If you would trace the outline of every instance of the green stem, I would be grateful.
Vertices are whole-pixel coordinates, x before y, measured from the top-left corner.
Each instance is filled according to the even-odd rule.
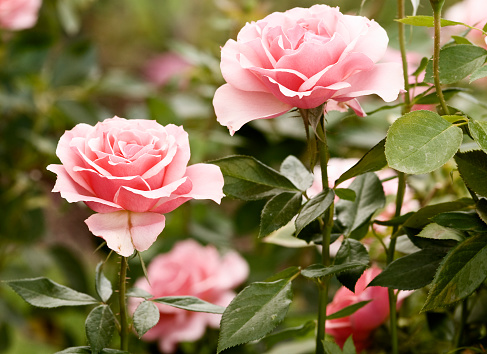
[[[326,320],[326,309],[328,302],[328,292],[330,277],[326,276],[318,280],[319,287],[318,322],[317,328],[316,347],[316,353],[320,354],[324,353],[323,342],[325,338]],[[323,189],[325,190],[329,188],[327,166],[329,158],[329,154],[325,130],[324,115],[317,129],[318,137],[318,147]],[[333,214],[334,206],[333,203],[327,210],[324,215],[324,221],[322,231],[322,264],[325,266],[329,266],[331,262],[330,257],[330,237],[333,224]]]
[[[441,19],[441,10],[445,0],[430,0],[433,9],[434,25],[434,42],[433,65],[433,74],[435,87],[437,96],[444,114],[449,114],[449,110],[447,105],[441,88],[439,67],[440,57]]]
[[[120,350],[128,350],[128,320],[126,302],[126,285],[127,263],[127,258],[122,256],[121,259],[121,264],[119,282],[119,294],[120,316],[120,323],[121,327],[120,334]]]
[[[401,55],[402,65],[403,69],[404,85],[405,90],[404,99],[405,107],[404,105],[403,113],[407,113],[411,110],[411,106],[410,89],[409,80],[408,65],[406,53],[406,48],[405,27],[405,23],[398,22],[398,28],[399,44]],[[405,11],[404,0],[398,0],[398,19],[401,19],[405,17]]]

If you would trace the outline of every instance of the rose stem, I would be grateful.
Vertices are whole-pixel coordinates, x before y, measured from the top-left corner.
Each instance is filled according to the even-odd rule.
[[[119,294],[120,316],[121,329],[120,332],[120,350],[128,350],[128,321],[126,303],[126,285],[127,263],[127,258],[122,256],[121,259],[121,264],[119,282]]]
[[[449,114],[449,110],[442,92],[441,88],[439,67],[440,53],[440,44],[441,22],[441,11],[445,0],[430,0],[431,5],[433,9],[434,25],[434,42],[433,65],[433,74],[435,87],[437,96],[439,100],[444,114]]]
[[[324,352],[323,342],[325,338],[326,316],[326,309],[328,301],[328,287],[330,279],[330,276],[326,276],[318,279],[319,291],[318,318],[316,345],[316,353],[320,354]],[[329,152],[326,138],[325,123],[325,118],[323,113],[317,128],[318,138],[318,146],[323,189],[329,189],[327,165],[329,158]],[[334,203],[324,212],[324,221],[322,231],[322,263],[325,267],[330,265],[330,255],[329,251],[331,230],[333,225],[333,221]]]

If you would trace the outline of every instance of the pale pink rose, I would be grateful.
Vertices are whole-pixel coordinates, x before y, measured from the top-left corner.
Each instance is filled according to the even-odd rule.
[[[232,134],[247,122],[258,119],[267,119],[276,117],[295,107],[306,109],[318,107],[329,100],[349,105],[360,116],[365,115],[356,98],[365,95],[376,94],[386,101],[394,101],[403,87],[400,63],[379,63],[386,50],[388,43],[388,37],[384,29],[374,21],[363,17],[342,14],[338,8],[332,8],[326,5],[315,5],[310,8],[294,8],[283,13],[276,12],[256,22],[247,23],[238,34],[237,41],[229,39],[222,49],[221,70],[226,83],[216,91],[213,102],[217,118],[222,125],[227,126]]]
[[[449,20],[460,22],[482,29],[487,22],[487,1],[483,0],[463,0],[448,8],[445,12],[443,17]],[[477,44],[486,46],[485,37],[480,31],[473,30],[467,35]],[[467,29],[462,26],[454,26],[456,27],[447,28],[447,34],[455,35],[459,35]]]
[[[333,301],[327,306],[327,314],[331,314],[358,302],[372,300],[350,316],[326,321],[326,332],[334,337],[336,343],[342,347],[347,338],[348,338],[351,334],[358,354],[370,345],[370,336],[375,329],[385,322],[389,315],[388,287],[366,287],[382,270],[374,266],[365,271],[359,279],[356,284],[354,293],[345,287],[342,287],[335,293]],[[412,292],[401,292],[402,296],[398,299],[397,307],[400,307],[404,298]]]
[[[190,148],[187,134],[182,127],[171,125],[163,126],[152,120],[131,120],[115,117],[98,123],[94,126],[79,124],[60,138],[56,152],[63,165],[49,165],[47,169],[57,174],[57,180],[52,192],[59,192],[69,203],[82,201],[97,213],[84,220],[92,233],[105,239],[109,248],[124,256],[130,256],[134,250],[143,251],[149,248],[166,225],[164,215],[191,199],[211,199],[219,203],[223,195],[223,176],[218,166],[207,164],[198,164],[187,166],[190,156]]]
[[[134,286],[145,290],[152,294],[155,298],[169,296],[194,296],[205,301],[222,306],[227,306],[236,294],[231,290],[244,282],[248,275],[249,269],[247,264],[237,252],[228,252],[224,256],[220,256],[217,250],[212,246],[203,247],[193,240],[186,240],[178,243],[169,253],[160,255],[153,259],[148,268],[148,275],[150,286],[145,278],[140,278]],[[160,350],[165,353],[174,352],[178,343],[185,341],[194,341],[202,337],[207,327],[218,328],[221,315],[188,311],[161,304],[157,304],[160,311],[160,319],[157,325],[147,332],[141,339],[149,341],[158,341]],[[132,298],[129,307],[133,313],[140,301]]]
[[[3,28],[13,30],[20,30],[33,27],[37,21],[38,13],[41,6],[42,0],[0,0],[0,27]]]
[[[180,54],[168,52],[157,56],[149,60],[146,64],[144,70],[144,75],[147,80],[158,86],[163,86],[170,82],[174,78],[181,78],[192,66]]]

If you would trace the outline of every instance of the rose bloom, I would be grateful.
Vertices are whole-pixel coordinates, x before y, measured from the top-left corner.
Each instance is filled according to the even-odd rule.
[[[154,258],[147,269],[150,286],[145,278],[140,278],[134,286],[145,290],[152,294],[155,298],[167,296],[193,296],[216,305],[227,306],[236,294],[232,290],[247,278],[249,270],[247,264],[237,252],[228,252],[222,257],[212,245],[204,247],[192,240],[178,242],[169,253],[160,255]],[[203,336],[207,326],[218,328],[221,315],[188,311],[161,304],[156,304],[160,311],[160,319],[157,325],[148,331],[141,339],[149,341],[158,341],[160,350],[165,353],[171,353],[175,351],[177,343],[185,341],[195,341]],[[133,313],[141,300],[131,298],[129,306]]]
[[[370,345],[371,335],[373,331],[386,321],[389,315],[388,288],[375,286],[371,287],[366,286],[382,271],[376,267],[371,267],[364,272],[357,282],[355,288],[355,293],[343,286],[335,293],[333,301],[327,307],[327,314],[332,314],[346,307],[359,302],[371,300],[370,302],[349,316],[337,319],[326,321],[326,332],[334,337],[336,343],[342,347],[351,334],[358,354]],[[403,299],[412,292],[399,292],[397,307],[401,306]]]
[[[315,108],[328,101],[335,109],[348,104],[360,117],[366,115],[355,98],[366,95],[376,94],[386,101],[394,101],[403,87],[400,63],[378,63],[387,49],[388,37],[384,29],[374,21],[364,17],[341,14],[338,8],[332,8],[326,5],[315,5],[310,8],[294,8],[283,13],[276,12],[256,22],[247,23],[240,31],[236,40],[228,40],[222,49],[221,70],[226,83],[216,91],[213,102],[217,118],[222,125],[227,126],[232,134],[247,122],[257,119],[267,119],[276,117],[295,107],[304,109]]]
[[[164,127],[155,121],[147,120],[131,120],[115,117],[98,123],[94,126],[79,124],[60,138],[56,152],[62,164],[51,164],[46,168],[58,175],[53,192],[58,192],[69,202],[82,202],[98,213],[89,217],[85,222],[94,235],[104,238],[109,248],[124,256],[130,256],[134,250],[143,251],[148,249],[165,227],[165,215],[190,199],[211,199],[219,203],[223,195],[223,176],[218,166],[209,164],[198,164],[187,166],[190,156],[190,149],[188,135],[183,128],[171,124]]]
[[[148,81],[158,86],[163,86],[167,84],[173,79],[180,78],[193,66],[180,55],[176,53],[169,52],[157,56],[149,60],[146,64],[144,70],[144,75]]]
[[[484,0],[465,0],[457,3],[450,7],[445,11],[444,18],[455,21],[464,23],[471,26],[481,29],[487,24],[487,2]],[[475,41],[476,44],[485,46],[487,43],[487,39],[479,30],[471,30],[468,36]],[[462,26],[454,26],[447,33],[459,35],[467,29]]]
[[[41,6],[42,0],[0,0],[0,27],[3,28],[13,30],[20,30],[33,27],[37,21],[38,13]]]

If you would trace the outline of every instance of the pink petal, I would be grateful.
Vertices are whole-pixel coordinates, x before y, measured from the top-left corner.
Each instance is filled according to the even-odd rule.
[[[253,120],[260,119],[268,119],[276,117],[283,114],[294,107],[290,105],[282,102],[269,93],[243,91],[235,88],[228,84],[223,84],[215,93],[213,102],[218,122],[223,125],[228,127],[232,135],[245,124]]]
[[[189,166],[186,170],[186,176],[192,181],[192,190],[184,195],[195,199],[210,199],[219,204],[224,196],[222,189],[223,189],[224,181],[222,173],[217,165],[200,163]]]
[[[86,222],[90,231],[96,236],[102,237],[107,243],[108,247],[124,257],[128,257],[133,253],[134,249],[141,251],[147,250],[155,241],[164,228],[165,224],[165,216],[157,213],[138,213],[126,211],[118,211],[110,213],[100,213],[94,214],[84,221]]]

